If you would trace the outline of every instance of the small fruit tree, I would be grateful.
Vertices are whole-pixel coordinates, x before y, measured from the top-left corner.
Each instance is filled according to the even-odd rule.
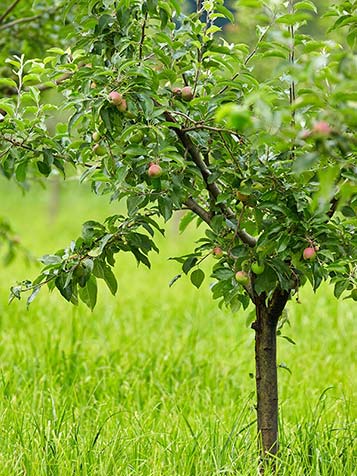
[[[81,181],[89,181],[95,194],[108,194],[111,200],[126,201],[127,214],[110,216],[104,222],[90,221],[84,223],[81,236],[66,248],[42,257],[43,271],[33,282],[25,281],[12,287],[12,297],[17,298],[29,290],[29,304],[44,285],[58,290],[65,299],[75,304],[81,299],[93,310],[97,297],[97,279],[103,279],[114,295],[118,285],[112,269],[118,252],[131,252],[139,262],[150,267],[149,251],[157,251],[155,235],[163,232],[161,224],[179,210],[187,211],[181,221],[181,231],[193,220],[204,223],[201,238],[190,254],[179,259],[183,271],[198,288],[206,278],[200,264],[205,256],[214,255],[211,278],[213,298],[237,312],[253,303],[254,317],[258,429],[263,455],[278,452],[278,404],[276,340],[280,317],[289,299],[298,298],[299,288],[308,280],[315,291],[324,280],[333,284],[336,297],[356,298],[357,276],[357,242],[356,225],[357,195],[355,130],[357,122],[356,102],[355,9],[348,1],[331,7],[331,36],[323,40],[311,38],[301,29],[317,11],[313,2],[254,2],[262,11],[248,10],[259,18],[257,43],[250,47],[243,43],[231,44],[224,40],[215,21],[223,17],[234,19],[221,0],[197,2],[197,11],[185,17],[177,1],[146,0],[65,1],[64,15],[73,29],[67,48],[52,48],[45,58],[32,60],[19,56],[8,59],[13,75],[6,80],[16,95],[1,100],[0,107],[7,113],[0,126],[2,172],[22,184],[40,176],[45,180],[55,169],[65,176],[78,171]],[[41,91],[49,86],[58,87],[64,97],[60,106],[42,102]],[[68,123],[58,122],[55,134],[49,134],[46,119],[58,109],[67,111]],[[348,35],[345,46],[333,39],[339,27]],[[243,17],[252,2],[240,2]]]

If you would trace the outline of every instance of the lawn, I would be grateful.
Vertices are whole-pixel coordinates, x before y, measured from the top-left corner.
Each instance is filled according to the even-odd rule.
[[[8,305],[9,286],[17,280],[35,277],[38,268],[19,257],[10,267],[1,269],[0,323],[1,327],[0,432],[0,475],[50,476],[55,475],[185,476],[256,475],[257,457],[255,433],[254,334],[247,324],[248,311],[235,314],[219,308],[211,298],[208,277],[200,290],[196,290],[185,276],[169,289],[168,283],[179,271],[178,264],[167,259],[190,250],[192,241],[199,234],[193,227],[184,235],[179,235],[175,226],[169,225],[166,241],[160,239],[160,254],[152,257],[152,271],[138,267],[131,256],[118,255],[116,272],[119,283],[119,293],[115,298],[102,286],[98,304],[92,314],[83,304],[75,308],[44,289],[27,312],[25,300]],[[289,325],[284,326],[282,333],[297,344],[279,338],[280,429],[282,450],[278,460],[282,475],[351,476],[356,474],[357,461],[356,392],[357,381],[356,332],[353,320],[357,307],[350,301],[335,301],[330,288],[324,286],[315,296],[308,286],[301,292],[300,303],[291,302],[288,307]],[[58,216],[51,200],[53,192],[34,188],[26,197],[15,187],[2,181],[0,215],[9,216],[24,245],[32,250],[35,256],[51,252],[67,244],[80,233],[80,224],[87,219],[98,219],[119,211],[118,203],[108,205],[108,199],[94,197],[84,188],[70,183],[62,188]]]

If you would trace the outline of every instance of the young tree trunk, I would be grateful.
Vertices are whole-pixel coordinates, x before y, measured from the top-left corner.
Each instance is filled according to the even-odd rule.
[[[277,325],[279,319],[288,299],[290,293],[277,289],[274,293],[270,301],[266,304],[266,295],[256,297],[255,301],[256,309],[256,321],[251,325],[255,332],[256,385],[257,401],[257,423],[259,443],[262,459],[265,460],[270,456],[277,454],[279,446],[278,437],[278,392],[277,369],[277,359],[276,355],[277,347]]]
[[[258,435],[263,456],[267,454],[275,455],[278,450],[278,395],[277,372],[276,349],[276,337],[277,321],[270,321],[268,311],[265,305],[256,306],[255,339],[256,380],[257,406]]]

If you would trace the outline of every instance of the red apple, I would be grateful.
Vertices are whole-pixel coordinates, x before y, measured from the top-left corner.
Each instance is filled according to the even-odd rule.
[[[162,169],[159,164],[151,163],[148,170],[148,175],[153,178],[160,177],[162,174]]]
[[[327,136],[331,134],[332,130],[329,124],[325,121],[320,121],[315,123],[312,129],[312,132],[316,134],[321,135]]]
[[[316,256],[316,251],[314,247],[308,247],[303,250],[303,258],[306,260],[313,260]]]
[[[241,284],[244,285],[248,284],[249,280],[249,278],[248,274],[244,271],[238,271],[237,273],[236,271],[235,277],[236,281]]]
[[[223,255],[223,251],[219,246],[215,246],[217,247],[214,247],[212,251],[213,255],[217,258],[221,258]]]
[[[110,101],[113,104],[117,106],[122,104],[123,98],[121,94],[116,91],[111,91],[113,92],[110,92],[108,97]]]
[[[193,93],[192,88],[189,86],[185,86],[181,91],[181,95],[183,100],[188,102],[192,100],[194,96]]]

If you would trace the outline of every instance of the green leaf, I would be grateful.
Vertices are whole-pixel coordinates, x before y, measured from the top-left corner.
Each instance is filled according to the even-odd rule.
[[[79,288],[79,295],[81,300],[92,310],[93,310],[96,304],[97,300],[97,284],[96,279],[94,275],[91,275],[86,284],[84,288]]]
[[[107,266],[105,266],[104,269],[104,279],[111,293],[114,295],[116,294],[118,287],[117,281],[115,276],[111,269]]]
[[[192,272],[190,277],[191,281],[196,288],[199,288],[201,285],[205,277],[205,276],[204,272],[200,269],[197,269]]]

